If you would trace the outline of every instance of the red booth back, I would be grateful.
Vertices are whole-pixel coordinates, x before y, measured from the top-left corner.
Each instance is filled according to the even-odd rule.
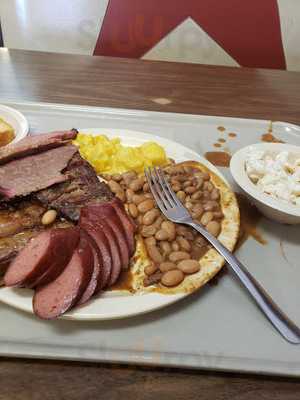
[[[94,54],[110,56],[138,58],[142,57],[184,24],[188,20],[193,20],[206,35],[222,48],[239,66],[285,69],[286,65],[281,35],[279,12],[277,0],[251,0],[247,1],[235,0],[186,0],[182,1],[170,0],[110,0],[108,5],[103,23],[95,47]],[[194,42],[195,47],[201,46],[201,42]]]

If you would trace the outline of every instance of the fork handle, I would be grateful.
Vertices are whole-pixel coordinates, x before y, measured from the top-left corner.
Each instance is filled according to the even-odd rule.
[[[254,278],[246,268],[223,244],[200,225],[191,220],[183,222],[191,226],[207,239],[220,254],[222,255],[229,265],[234,274],[248,291],[259,307],[274,326],[287,341],[294,344],[300,344],[300,330],[285,314],[277,305],[258,282]]]

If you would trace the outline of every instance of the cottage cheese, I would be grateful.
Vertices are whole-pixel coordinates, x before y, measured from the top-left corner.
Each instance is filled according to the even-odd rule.
[[[276,153],[268,151],[250,148],[245,161],[245,169],[248,176],[253,183],[263,192],[281,200],[300,206],[300,160],[299,155],[292,154],[286,151]]]

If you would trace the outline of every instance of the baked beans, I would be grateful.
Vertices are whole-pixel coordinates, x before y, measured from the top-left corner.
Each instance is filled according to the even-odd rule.
[[[157,207],[152,195],[148,184],[144,176],[139,176],[134,172],[130,171],[122,174],[108,175],[103,176],[108,182],[109,187],[115,195],[125,202],[128,212],[138,225],[140,233],[144,241],[146,250],[151,263],[144,268],[145,276],[144,285],[147,286],[159,283],[167,287],[174,287],[183,282],[185,276],[196,273],[200,270],[199,260],[203,257],[209,248],[207,241],[193,229],[186,226],[174,223],[166,219]],[[193,219],[204,225],[211,234],[216,237],[220,234],[223,215],[220,203],[220,191],[211,181],[209,173],[190,166],[185,166],[172,163],[164,168],[166,177],[178,198],[190,212]]]

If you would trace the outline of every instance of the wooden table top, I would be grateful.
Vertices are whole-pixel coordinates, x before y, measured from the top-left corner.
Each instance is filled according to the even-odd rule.
[[[0,97],[18,100],[39,101],[100,106],[105,106],[175,112],[255,118],[300,123],[300,73],[272,70],[252,69],[150,61],[114,58],[68,55],[15,50],[0,49]]]
[[[292,72],[211,66],[71,55],[0,49],[0,99],[52,102],[99,106],[104,106],[213,115],[218,115],[286,121],[300,124],[300,73]],[[181,399],[186,400],[198,398],[213,399],[238,399],[249,400],[254,398],[295,400],[300,398],[300,381],[295,379],[197,371],[118,366],[70,362],[7,359],[2,358],[0,362],[0,400],[20,399],[24,400],[49,399],[116,399],[120,397],[128,399]]]

